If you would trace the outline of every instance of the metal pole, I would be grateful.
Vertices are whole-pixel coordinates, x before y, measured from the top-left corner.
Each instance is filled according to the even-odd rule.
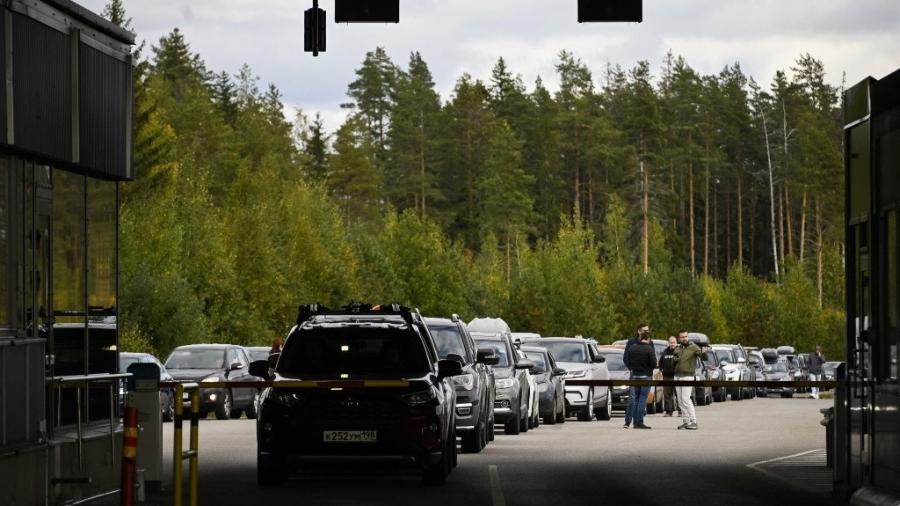
[[[189,484],[189,506],[198,506],[198,452],[199,430],[199,418],[200,396],[199,386],[191,391],[191,416],[190,439]]]
[[[83,472],[83,439],[82,416],[82,388],[83,384],[79,384],[76,388],[76,417],[77,439],[77,443],[78,465],[79,473]]]
[[[174,433],[173,458],[173,483],[172,487],[173,493],[173,506],[182,506],[182,426],[184,386],[178,383],[175,388],[175,400],[174,405],[175,411],[173,423]]]
[[[115,449],[115,399],[114,390],[118,383],[117,381],[108,382],[109,402],[109,406],[110,410],[109,415],[109,427],[110,431],[109,440],[110,446],[108,463],[111,467],[114,463],[113,457]]]

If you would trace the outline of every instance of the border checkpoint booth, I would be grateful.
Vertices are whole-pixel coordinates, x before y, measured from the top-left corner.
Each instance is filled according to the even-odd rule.
[[[62,504],[94,498],[102,502],[117,501],[121,448],[119,383],[126,377],[118,372],[118,233],[119,183],[132,179],[132,50],[134,35],[69,0],[7,0],[0,3],[0,167],[0,478],[0,505]]]

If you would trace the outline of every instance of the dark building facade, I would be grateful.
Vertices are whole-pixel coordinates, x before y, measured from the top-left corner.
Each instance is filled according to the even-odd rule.
[[[132,35],[68,0],[7,0],[0,3],[0,173],[0,467],[0,504],[53,504],[68,499],[88,497],[112,489],[118,475],[116,402],[111,402],[109,382],[86,383],[78,378],[117,373],[118,243],[118,184],[132,177]],[[80,383],[84,388],[62,388]]]
[[[900,500],[900,372],[898,368],[900,337],[900,70],[880,80],[868,78],[847,91],[844,97],[844,150],[846,180],[846,201],[847,375],[846,404],[839,407],[848,423],[837,429],[845,431],[847,460],[845,479],[850,488],[861,490],[859,495],[884,493]]]

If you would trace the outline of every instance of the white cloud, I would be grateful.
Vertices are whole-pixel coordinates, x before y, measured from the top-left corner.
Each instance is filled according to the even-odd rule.
[[[789,68],[800,54],[807,52],[824,61],[830,82],[838,86],[844,69],[850,85],[869,75],[879,78],[900,66],[900,3],[895,0],[730,0],[644,0],[644,22],[640,24],[577,24],[575,0],[402,0],[400,24],[328,25],[327,52],[316,58],[303,52],[303,10],[312,6],[309,0],[124,0],[140,38],[153,43],[177,25],[210,69],[234,72],[246,61],[264,82],[273,82],[281,89],[287,103],[300,104],[307,113],[322,111],[330,129],[335,129],[346,113],[338,105],[346,100],[346,88],[367,51],[382,45],[399,65],[405,67],[410,51],[419,50],[431,68],[439,92],[446,101],[457,78],[464,72],[485,80],[498,56],[505,57],[512,72],[522,74],[529,87],[539,73],[551,89],[557,84],[554,67],[560,49],[570,49],[591,68],[598,82],[608,61],[629,67],[646,58],[656,70],[667,50],[683,55],[694,68],[705,73],[717,72],[724,66],[739,60],[745,72],[765,84],[777,68]],[[82,0],[86,7],[99,12],[107,0]],[[323,0],[319,3],[333,21],[333,1]]]

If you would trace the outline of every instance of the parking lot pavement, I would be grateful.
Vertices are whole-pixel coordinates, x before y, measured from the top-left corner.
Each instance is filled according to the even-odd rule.
[[[804,473],[778,478],[776,466],[761,471],[758,463],[824,449],[824,430],[819,409],[830,405],[826,400],[772,398],[719,403],[697,409],[699,431],[679,431],[680,420],[651,414],[646,419],[652,430],[623,429],[621,413],[608,422],[578,422],[571,418],[563,425],[545,426],[517,436],[499,435],[481,454],[460,454],[458,466],[444,487],[424,488],[417,474],[407,474],[372,463],[318,470],[314,475],[296,476],[281,488],[259,489],[255,480],[255,422],[249,419],[200,422],[200,504],[225,506],[254,504],[273,505],[458,505],[472,506],[580,504],[689,505],[767,505],[842,504],[822,487],[821,481],[792,484],[791,480],[803,480]],[[172,424],[166,424],[164,455],[166,475],[170,477]],[[150,503],[168,504],[168,496],[151,497]],[[188,430],[185,424],[185,448]]]

